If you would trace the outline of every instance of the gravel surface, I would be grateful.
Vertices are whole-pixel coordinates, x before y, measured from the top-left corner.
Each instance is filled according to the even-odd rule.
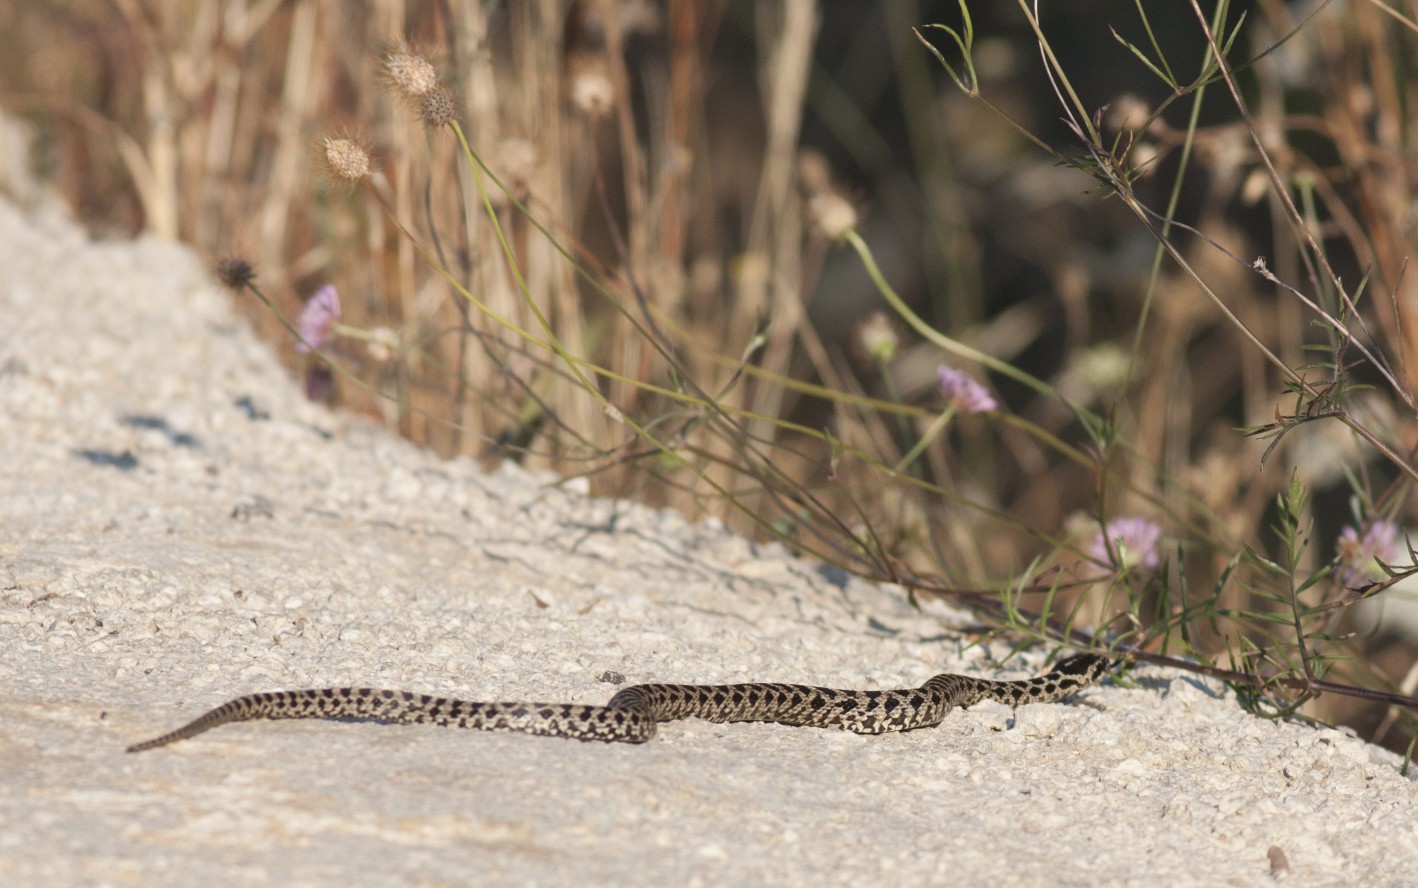
[[[769,725],[668,724],[644,747],[436,729],[311,721],[241,723],[138,756],[122,750],[237,694],[282,688],[367,684],[486,699],[604,702],[623,681],[783,681],[861,688],[915,686],[940,670],[1021,678],[1042,666],[1041,659],[998,661],[1005,649],[968,647],[964,616],[935,605],[917,614],[899,594],[677,515],[586,496],[575,487],[508,467],[487,474],[468,461],[440,461],[366,421],[309,404],[189,250],[163,242],[92,243],[58,211],[0,205],[0,219],[0,879],[6,885],[810,884],[1101,885],[1415,884],[1418,879],[1418,792],[1391,755],[1338,731],[1251,719],[1223,686],[1153,667],[1082,693],[1072,703],[1008,708],[992,702],[952,714],[940,728],[878,737]]]

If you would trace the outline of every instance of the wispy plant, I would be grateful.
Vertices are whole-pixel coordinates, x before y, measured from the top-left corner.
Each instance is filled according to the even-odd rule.
[[[1241,71],[1255,68],[1281,44],[1304,33],[1296,28],[1249,60],[1235,60],[1243,21],[1231,19],[1229,3],[1218,4],[1209,18],[1194,1],[1190,6],[1209,50],[1194,80],[1183,84],[1159,47],[1145,7],[1137,6],[1147,45],[1141,46],[1114,35],[1172,94],[1161,106],[1109,140],[1104,134],[1101,113],[1090,112],[1053,49],[1036,7],[1019,4],[1035,34],[1046,71],[1075,142],[1073,151],[1039,144],[1065,164],[1079,168],[1128,208],[1157,244],[1153,289],[1161,280],[1164,257],[1194,283],[1230,329],[1270,367],[1277,388],[1287,389],[1295,401],[1287,412],[1275,407],[1273,420],[1245,431],[1272,439],[1259,464],[1279,453],[1283,437],[1307,423],[1336,422],[1373,449],[1400,478],[1416,479],[1413,452],[1392,446],[1395,429],[1373,425],[1355,405],[1359,394],[1371,387],[1355,382],[1355,373],[1372,372],[1384,381],[1396,409],[1414,417],[1410,387],[1393,369],[1358,304],[1336,270],[1314,202],[1298,205],[1292,196],[1313,197],[1321,177],[1298,162],[1289,136],[1296,124],[1281,116],[1255,117],[1238,79]],[[1141,634],[1130,641],[1136,656],[1163,639],[1184,641],[1183,651],[1200,659],[1203,668],[1245,687],[1259,710],[1287,716],[1321,693],[1363,697],[1408,709],[1403,721],[1412,729],[1418,699],[1397,689],[1379,690],[1325,678],[1337,662],[1364,657],[1363,641],[1345,627],[1344,610],[1364,596],[1351,594],[1355,582],[1376,563],[1397,580],[1383,558],[1398,559],[1391,523],[1370,514],[1364,536],[1350,526],[1339,538],[1338,566],[1312,555],[1309,497],[1297,473],[1276,501],[1274,535],[1253,545],[1213,534],[1194,534],[1191,544],[1227,557],[1214,594],[1200,609],[1185,600],[1185,588],[1173,581],[1156,585],[1154,615],[1185,614],[1185,620],[1149,620],[1134,598],[1125,614]],[[1177,200],[1184,177],[1218,170],[1191,169],[1193,147],[1221,138],[1221,127],[1209,131],[1198,124],[1202,99],[1213,84],[1225,89],[1249,148],[1244,158],[1274,207],[1278,237],[1287,236],[1314,295],[1274,274],[1264,258],[1246,263],[1198,225],[1179,221]],[[1263,331],[1238,293],[1219,290],[1202,270],[1202,260],[1179,237],[1187,234],[1276,287],[1314,317],[1323,337],[1310,342],[1301,327]],[[1139,181],[1172,146],[1160,138],[1164,110],[1175,101],[1194,104],[1182,135],[1172,197],[1156,210],[1138,194]],[[1159,532],[1153,523],[1130,525],[1114,518],[1088,553],[1095,562],[1122,567],[1132,552],[1151,552]],[[1282,355],[1270,342],[1283,341],[1287,332],[1306,349],[1321,349],[1332,357],[1321,380]],[[1352,228],[1346,245],[1360,259],[1372,254],[1370,236]],[[1365,456],[1348,467],[1351,484],[1372,476]],[[1397,481],[1383,495],[1395,509],[1410,485]],[[1338,192],[1330,192],[1326,209],[1337,219],[1348,213]],[[1149,299],[1134,342],[1146,340]],[[970,43],[946,29],[968,62]],[[1402,278],[1389,277],[1396,306]],[[978,91],[952,71],[952,77],[969,94]],[[1360,485],[1355,495],[1373,503],[1373,493]],[[1405,344],[1401,338],[1389,344],[1402,356]],[[1104,463],[1116,439],[1106,438]],[[1275,556],[1263,556],[1261,546],[1276,548]],[[1195,630],[1203,625],[1210,629],[1208,640]],[[1133,562],[1156,569],[1158,560]],[[1219,514],[1206,523],[1220,528]],[[1137,164],[1145,149],[1148,167]],[[1229,668],[1208,665],[1227,660]]]
[[[267,305],[262,321],[309,373],[332,374],[346,403],[383,414],[406,435],[447,452],[517,460],[592,479],[597,489],[714,515],[864,576],[898,582],[914,600],[953,599],[1017,642],[1068,643],[1200,671],[1236,683],[1260,712],[1318,714],[1336,696],[1372,700],[1411,735],[1413,688],[1376,672],[1374,644],[1347,619],[1355,604],[1379,600],[1413,571],[1398,528],[1412,512],[1416,286],[1406,271],[1411,77],[1392,55],[1418,28],[1391,9],[1358,2],[1291,21],[1283,4],[1260,4],[1249,20],[1226,4],[1136,4],[1098,27],[1117,48],[1108,79],[1087,78],[1043,5],[956,2],[954,20],[907,28],[896,5],[884,7],[910,148],[910,177],[849,93],[848,72],[815,53],[811,4],[669,4],[663,11],[615,17],[585,3],[554,24],[503,6],[460,5],[458,21],[410,14],[413,42],[360,5],[337,17],[318,4],[260,4],[214,17],[199,3],[157,23],[128,21],[112,96],[143,96],[135,108],[53,100],[47,108],[118,139],[92,140],[93,157],[114,148],[146,227],[206,244],[253,243],[252,250],[218,264],[219,277]],[[799,149],[809,113],[841,142],[833,161]],[[1066,136],[1032,122],[1020,83],[1041,85]],[[755,46],[741,65],[715,67],[715,41],[732,32]],[[884,185],[863,197],[843,158],[885,168]],[[732,111],[708,111],[709,83],[747,83]],[[1023,54],[987,30],[1008,14],[1033,37]],[[1201,51],[1178,56],[1174,33],[1200,36]],[[1325,64],[1295,62],[1291,53],[1329,53]],[[1344,521],[1319,501],[1352,503]],[[852,301],[836,318],[823,294]],[[306,176],[311,142],[323,176]]]

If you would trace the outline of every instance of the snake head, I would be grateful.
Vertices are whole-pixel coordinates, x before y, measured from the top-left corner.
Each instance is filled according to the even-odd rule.
[[[1063,658],[1056,662],[1052,671],[1057,673],[1084,678],[1091,682],[1103,676],[1115,666],[1116,662],[1100,655],[1089,653],[1080,653]]]

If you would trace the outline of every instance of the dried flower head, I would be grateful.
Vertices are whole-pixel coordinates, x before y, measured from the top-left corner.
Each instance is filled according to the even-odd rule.
[[[246,259],[236,256],[230,256],[218,260],[215,269],[218,278],[223,285],[234,290],[241,290],[254,281],[256,275],[254,269]]]
[[[962,413],[981,413],[1000,409],[999,405],[984,386],[960,371],[942,364],[938,370],[940,386],[947,404]]]
[[[1150,106],[1143,99],[1132,93],[1127,93],[1113,101],[1106,111],[1105,120],[1108,127],[1115,131],[1138,131],[1147,125],[1151,110]]]
[[[899,336],[889,316],[883,311],[876,311],[869,315],[860,325],[858,331],[859,340],[862,350],[876,362],[889,362],[895,357],[899,344]]]
[[[327,137],[324,141],[324,148],[322,160],[327,173],[335,180],[352,183],[364,180],[371,174],[371,163],[369,153],[360,145],[352,139]]]
[[[431,129],[439,129],[447,126],[458,117],[457,103],[453,95],[447,88],[437,87],[422,97],[419,108],[419,115],[424,124]]]
[[[1088,555],[1096,561],[1110,565],[1119,570],[1138,568],[1149,571],[1156,570],[1160,565],[1160,545],[1162,530],[1156,523],[1142,517],[1122,517],[1108,521],[1103,530],[1096,533],[1088,548]]]
[[[808,203],[808,210],[817,226],[831,239],[839,240],[857,226],[859,220],[856,210],[848,200],[830,191],[826,191],[811,198]]]
[[[295,325],[301,340],[296,346],[296,352],[305,353],[323,346],[329,339],[335,323],[340,317],[341,307],[337,290],[333,284],[325,284],[316,291],[306,303]]]
[[[614,103],[615,93],[614,87],[609,77],[601,71],[586,71],[575,77],[571,90],[572,103],[584,113],[592,117],[599,117],[609,112]]]
[[[415,53],[406,46],[400,46],[386,56],[384,63],[384,74],[394,89],[404,96],[411,99],[420,99],[432,92],[438,85],[438,76],[436,70],[429,60]]]
[[[397,332],[386,326],[379,326],[369,330],[367,344],[367,351],[374,360],[380,363],[387,363],[400,349]]]

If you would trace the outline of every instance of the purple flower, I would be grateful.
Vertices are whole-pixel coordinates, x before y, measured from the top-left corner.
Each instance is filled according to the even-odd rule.
[[[330,336],[333,326],[340,316],[341,308],[337,290],[333,284],[325,284],[314,293],[306,303],[295,325],[301,340],[296,346],[297,353],[305,353],[323,346]]]
[[[1381,519],[1373,522],[1362,536],[1354,526],[1345,526],[1342,530],[1336,545],[1340,563],[1335,572],[1335,577],[1341,585],[1348,587],[1383,579],[1387,577],[1379,562],[1401,569],[1408,553],[1406,545],[1400,545],[1398,527],[1393,522]]]
[[[1103,529],[1095,535],[1089,546],[1088,555],[1095,560],[1122,570],[1138,567],[1149,571],[1157,569],[1161,563],[1159,547],[1163,530],[1155,523],[1142,517],[1124,517],[1110,520]]]
[[[942,393],[949,406],[963,413],[980,413],[999,409],[999,405],[984,386],[961,372],[943,364],[938,371]]]

